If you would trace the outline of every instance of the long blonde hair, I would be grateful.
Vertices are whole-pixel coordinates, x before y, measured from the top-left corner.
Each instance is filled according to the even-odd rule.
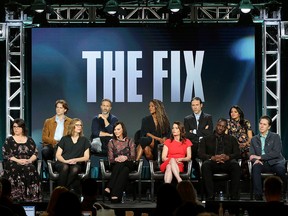
[[[160,100],[156,99],[153,99],[149,102],[152,102],[154,104],[156,113],[156,117],[158,124],[156,129],[162,133],[160,134],[165,134],[169,132],[170,123],[167,115],[165,109],[164,105]]]

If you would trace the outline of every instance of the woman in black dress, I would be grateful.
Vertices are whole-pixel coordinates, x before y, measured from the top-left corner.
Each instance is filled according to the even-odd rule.
[[[154,99],[149,102],[149,107],[150,115],[145,117],[142,119],[140,141],[139,139],[139,144],[137,147],[137,153],[136,160],[139,160],[144,152],[145,156],[147,160],[157,160],[157,145],[164,142],[169,137],[171,132],[170,123],[167,115],[165,109],[164,105],[160,100]]]
[[[80,195],[81,191],[80,190],[81,185],[80,184],[80,180],[78,174],[83,170],[85,166],[85,162],[89,161],[90,155],[90,146],[91,146],[90,142],[83,134],[83,124],[81,120],[77,118],[73,118],[68,127],[68,131],[67,135],[62,137],[58,144],[58,147],[56,153],[56,157],[57,161],[56,162],[55,167],[59,174],[58,186],[64,186],[70,190],[74,191],[76,194]]]
[[[36,167],[33,163],[37,160],[38,152],[36,145],[33,139],[27,135],[28,133],[24,120],[19,118],[15,119],[11,125],[11,136],[6,139],[4,144],[2,148],[4,163],[5,163],[4,175],[3,177],[9,180],[12,188],[11,193],[13,201],[30,202],[36,202],[42,201],[41,189],[41,185],[39,179],[39,175]]]

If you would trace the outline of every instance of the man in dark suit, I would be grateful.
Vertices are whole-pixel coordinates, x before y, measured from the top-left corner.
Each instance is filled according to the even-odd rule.
[[[275,133],[269,131],[271,127],[272,120],[269,116],[265,115],[265,116],[260,117],[259,124],[259,134],[255,135],[251,140],[249,152],[250,157],[249,158],[252,163],[253,163],[252,170],[253,191],[256,200],[262,200],[262,194],[263,194],[261,173],[272,172],[279,176],[283,182],[283,194],[286,190],[287,184],[285,163],[285,159],[282,154],[282,143],[279,135]]]
[[[192,165],[194,169],[193,173],[195,176],[195,178],[199,178],[199,168],[198,163],[195,158],[198,158],[198,147],[200,140],[204,137],[213,133],[213,125],[212,116],[209,114],[205,113],[202,111],[203,107],[203,103],[201,98],[197,97],[194,97],[191,101],[191,106],[193,113],[189,115],[184,118],[184,123],[186,134],[186,138],[187,138],[193,143],[192,150],[192,158],[193,162]]]
[[[222,173],[220,172],[228,173],[231,179],[231,186],[230,193],[231,199],[235,200],[239,199],[239,191],[240,183],[241,169],[237,160],[240,159],[240,151],[238,143],[236,138],[230,135],[224,133],[227,128],[227,119],[221,117],[217,122],[217,124],[214,133],[205,137],[201,139],[198,151],[199,157],[203,162],[201,169],[204,186],[206,191],[206,195],[208,199],[214,199],[214,187],[213,174],[216,173]]]

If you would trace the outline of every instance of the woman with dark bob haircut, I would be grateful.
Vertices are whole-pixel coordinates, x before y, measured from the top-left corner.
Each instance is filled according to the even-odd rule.
[[[133,139],[127,137],[127,131],[125,126],[123,122],[116,122],[113,128],[113,138],[109,141],[108,146],[108,158],[110,165],[112,171],[110,180],[105,190],[105,194],[111,198],[111,202],[114,203],[120,202],[123,192],[125,189],[128,182],[129,172],[133,171],[135,166],[134,165],[135,158],[136,152],[135,145]]]

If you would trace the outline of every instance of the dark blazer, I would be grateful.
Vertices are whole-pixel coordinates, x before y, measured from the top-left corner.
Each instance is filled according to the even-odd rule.
[[[161,131],[157,130],[156,129],[155,123],[154,123],[152,115],[150,115],[145,117],[142,120],[141,127],[140,138],[139,142],[143,149],[144,148],[151,143],[152,139],[146,136],[147,133],[150,133],[154,135],[155,136],[163,138],[165,137],[168,138],[170,137],[171,130],[170,126],[164,130],[167,130],[161,134]],[[154,147],[152,151],[154,159],[157,160],[157,147],[159,143],[160,142],[155,140],[154,143]]]
[[[269,163],[269,165],[273,165],[284,161],[285,159],[282,154],[282,142],[279,135],[273,132],[269,131],[266,138],[265,142],[264,151],[265,149],[265,153],[263,156],[261,151],[262,149],[261,145],[260,134],[255,135],[251,140],[251,142],[249,152],[249,158],[250,156],[251,155],[256,155],[261,156],[262,161],[265,161]],[[251,161],[253,162],[256,160],[254,159]]]
[[[186,138],[188,138],[192,143],[192,158],[194,159],[198,157],[198,149],[199,137],[204,137],[212,134],[213,132],[213,125],[212,116],[209,114],[202,112],[201,111],[201,115],[200,115],[198,128],[197,130],[197,125],[196,118],[194,113],[185,117],[184,120],[184,125],[186,133]],[[196,129],[196,134],[195,134],[189,130],[192,130]],[[205,129],[205,128],[208,124],[208,129]]]
[[[184,120],[184,124],[186,132],[186,138],[190,139],[193,144],[199,142],[199,137],[203,137],[209,135],[211,135],[213,132],[213,125],[212,116],[209,114],[202,112],[199,119],[199,124],[197,129],[197,125],[196,118],[194,114],[194,113],[185,117]],[[189,131],[192,130],[196,129],[197,134],[194,134]],[[208,125],[209,126],[208,129],[206,129],[204,128]]]
[[[212,156],[216,155],[216,151],[217,145],[216,136],[217,135],[213,134],[202,138],[199,145],[198,154],[200,159],[204,161],[209,160]],[[231,160],[240,158],[240,152],[239,145],[236,138],[230,135],[224,134],[223,134],[222,138],[224,146],[224,154],[228,155],[230,159]]]
[[[150,116],[147,116],[142,119],[141,128],[141,137],[146,137],[146,134],[149,133],[153,134],[154,136],[161,137],[165,137],[169,138],[171,131],[170,125],[167,129],[166,127],[166,133],[165,131],[162,135],[161,132],[156,130],[155,123],[154,123],[152,115],[148,115]]]

